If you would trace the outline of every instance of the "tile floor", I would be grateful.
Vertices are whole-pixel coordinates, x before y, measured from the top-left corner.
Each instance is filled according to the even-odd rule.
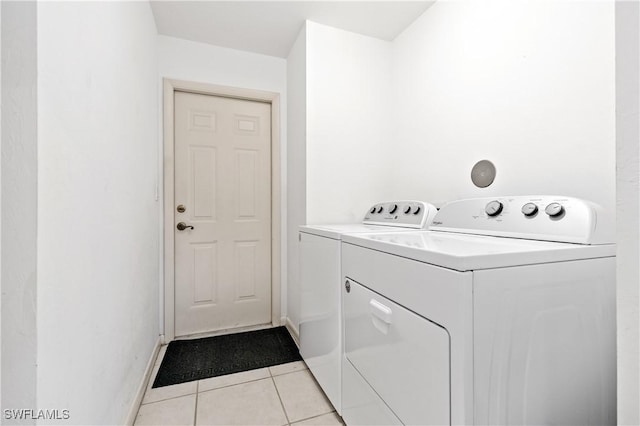
[[[135,422],[136,426],[151,425],[343,425],[341,420],[305,365],[302,361],[228,375],[153,389],[151,388],[166,348],[162,346]]]

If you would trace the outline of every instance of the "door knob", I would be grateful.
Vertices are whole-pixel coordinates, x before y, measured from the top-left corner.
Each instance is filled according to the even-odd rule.
[[[189,228],[192,229],[194,229],[194,227],[189,225],[187,225],[183,222],[179,222],[177,225],[177,229],[181,231],[182,231]]]

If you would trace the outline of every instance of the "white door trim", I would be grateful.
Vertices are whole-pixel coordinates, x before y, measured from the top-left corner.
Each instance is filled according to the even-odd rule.
[[[281,242],[280,223],[281,219],[280,192],[280,97],[278,93],[169,79],[165,78],[163,82],[163,91],[164,165],[163,169],[164,181],[164,294],[164,344],[175,339],[175,330],[174,229],[174,91],[180,91],[271,103],[272,134],[271,139],[271,203],[272,207],[271,222],[272,237],[271,250],[271,319],[274,326],[281,325],[281,304],[280,299],[281,289],[280,252]]]

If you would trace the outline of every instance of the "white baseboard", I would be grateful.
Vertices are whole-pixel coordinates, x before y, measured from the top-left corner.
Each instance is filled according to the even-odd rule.
[[[287,317],[285,321],[285,325],[295,342],[298,347],[300,346],[299,333],[298,329],[291,321],[288,317]]]
[[[154,367],[161,345],[161,338],[159,336],[146,367],[146,369],[138,388],[134,400],[131,405],[130,410],[125,423],[128,426],[132,426],[134,423],[140,406]]]

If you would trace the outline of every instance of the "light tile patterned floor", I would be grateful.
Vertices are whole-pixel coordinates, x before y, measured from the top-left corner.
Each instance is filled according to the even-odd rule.
[[[151,388],[166,348],[162,347],[134,425],[324,425],[343,425],[341,420],[305,365],[302,361],[180,384],[153,389]]]

